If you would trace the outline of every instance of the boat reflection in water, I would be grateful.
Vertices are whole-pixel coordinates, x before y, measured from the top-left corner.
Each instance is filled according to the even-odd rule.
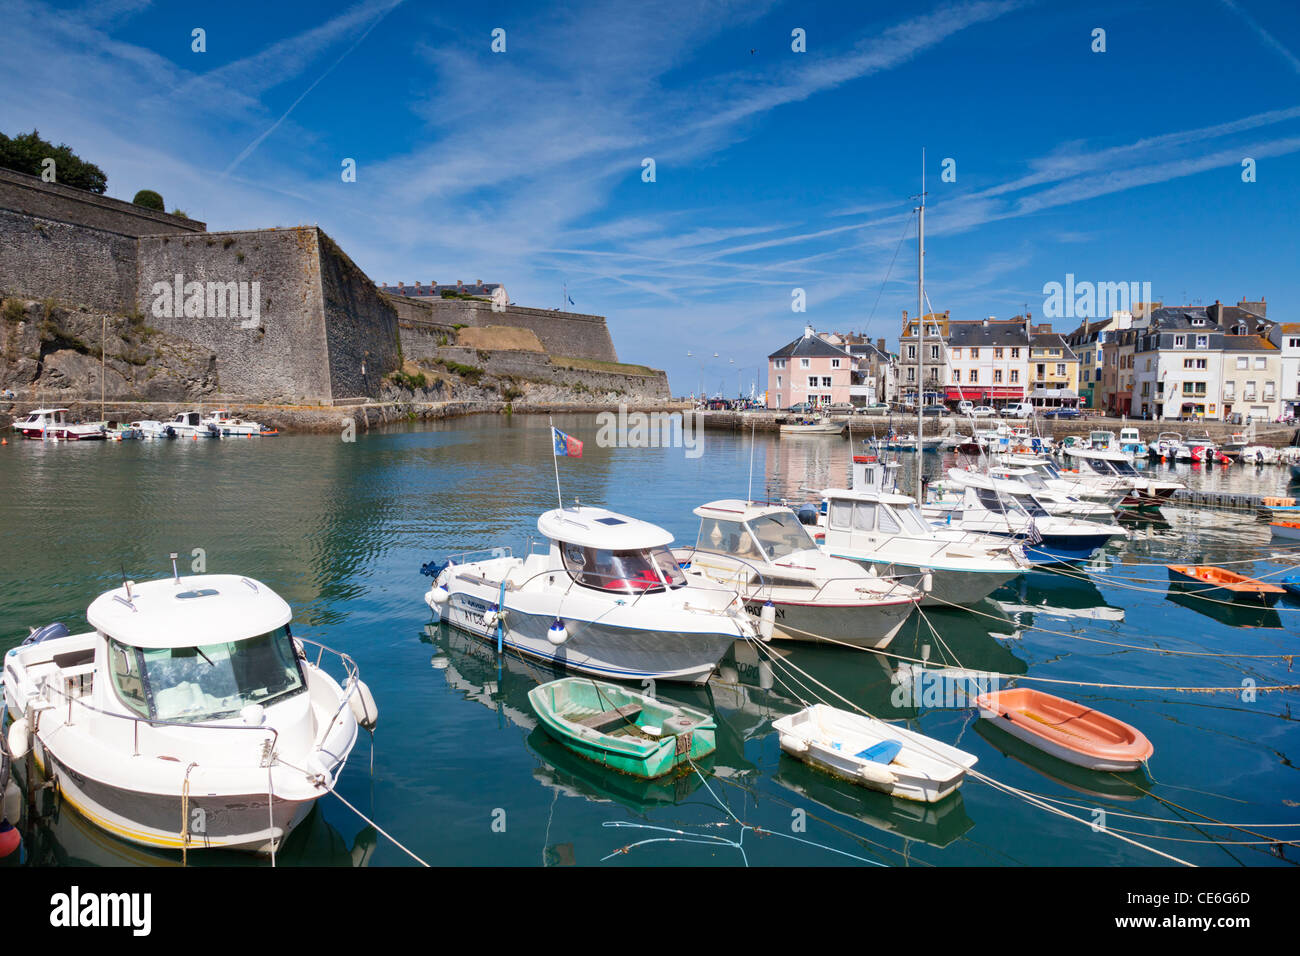
[[[885,794],[853,785],[814,770],[801,762],[783,754],[774,780],[780,785],[822,807],[866,824],[874,829],[897,835],[908,841],[920,842],[942,849],[963,836],[975,825],[966,812],[960,790],[935,803],[896,799]]]
[[[1134,801],[1146,796],[1154,784],[1143,769],[1122,773],[1091,770],[1071,764],[1030,745],[1001,729],[996,721],[981,719],[974,722],[974,729],[990,744],[1006,757],[1067,788],[1089,796],[1119,801]],[[995,778],[1004,778],[995,765],[985,758],[985,772]]]
[[[1125,620],[1125,609],[1110,604],[1093,581],[1081,571],[1065,570],[1038,570],[1026,574],[995,592],[993,597],[1002,610],[1027,626],[1034,623],[1034,613],[1051,617],[1085,620],[1109,623],[1119,623]]]
[[[1271,607],[1235,602],[1225,602],[1213,597],[1208,598],[1179,586],[1171,584],[1165,596],[1166,600],[1231,627],[1273,629],[1282,629],[1283,625],[1280,613]]]

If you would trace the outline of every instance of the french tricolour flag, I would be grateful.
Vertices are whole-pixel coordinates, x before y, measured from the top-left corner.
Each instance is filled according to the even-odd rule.
[[[583,449],[583,442],[557,429],[552,426],[554,449],[554,456],[582,457]]]

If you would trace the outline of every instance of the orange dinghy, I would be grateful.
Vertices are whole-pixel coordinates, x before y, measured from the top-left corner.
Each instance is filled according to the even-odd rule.
[[[1290,521],[1274,521],[1270,523],[1271,535],[1276,538],[1295,539],[1300,540],[1300,522]]]
[[[1154,748],[1145,736],[1134,727],[1100,712],[1068,700],[1027,688],[1016,688],[981,695],[975,699],[982,717],[994,721],[994,726],[1053,756],[1073,764],[1093,770],[1122,772],[1135,770],[1152,755]]]
[[[1216,566],[1200,566],[1166,565],[1171,583],[1209,598],[1226,601],[1240,600],[1259,601],[1269,605],[1275,604],[1285,589],[1274,584],[1266,583]]]

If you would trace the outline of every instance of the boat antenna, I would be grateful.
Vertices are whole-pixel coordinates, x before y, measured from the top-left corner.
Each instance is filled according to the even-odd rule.
[[[121,574],[123,586],[126,592],[128,601],[132,600],[130,585],[130,582],[127,577],[125,570],[124,560],[121,564]]]
[[[174,583],[180,584],[180,577],[177,564],[178,553],[174,552],[169,554],[172,564],[174,579]]]

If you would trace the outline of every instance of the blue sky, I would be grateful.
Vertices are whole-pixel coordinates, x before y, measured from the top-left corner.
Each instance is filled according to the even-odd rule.
[[[0,131],[32,129],[101,165],[117,198],[148,187],[216,230],[320,223],[375,281],[503,281],[517,303],[557,307],[565,281],[578,310],[606,314],[621,358],[668,369],[675,393],[691,391],[702,371],[710,391],[749,382],[767,354],[800,333],[805,323],[896,340],[902,310],[916,308],[914,195],[927,149],[927,289],[932,306],[964,319],[1042,311],[1046,281],[1147,281],[1165,304],[1267,297],[1270,317],[1299,322],[1300,8],[1288,0],[1081,3],[1007,0],[920,4],[608,3],[440,5],[374,0],[357,3],[154,3],[138,0],[61,4],[0,0]],[[342,159],[357,160],[357,182],[341,182]],[[1242,158],[1256,159],[1257,182],[1242,183]],[[192,28],[205,29],[207,53],[191,52]],[[791,312],[793,288],[806,290],[807,313]],[[791,51],[792,29],[806,31],[807,53]],[[491,32],[506,30],[506,53],[491,52]],[[940,181],[943,159],[956,160],[956,182]],[[656,182],[642,182],[643,158],[656,160]],[[1106,30],[1106,52],[1092,53],[1093,29]]]

